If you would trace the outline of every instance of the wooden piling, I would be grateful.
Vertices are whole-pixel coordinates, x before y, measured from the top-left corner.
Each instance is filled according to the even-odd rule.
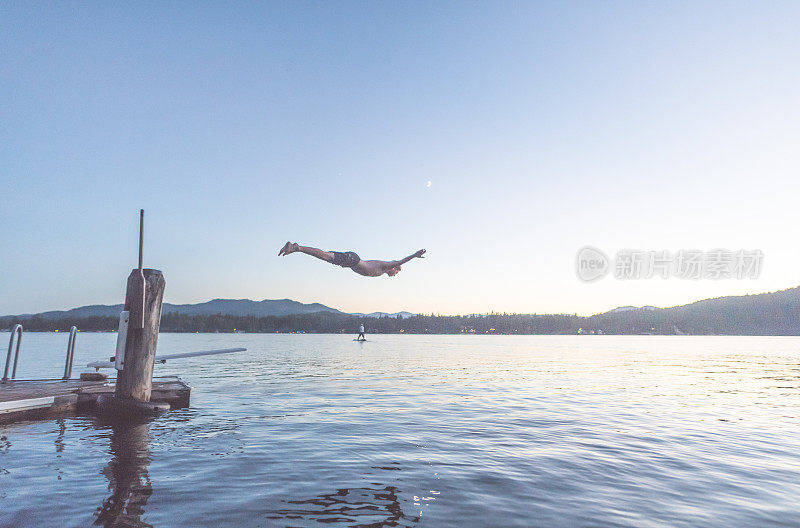
[[[160,270],[144,269],[145,287],[144,318],[144,328],[129,328],[127,334],[123,369],[118,374],[115,391],[116,398],[137,400],[141,402],[149,402],[151,397],[153,370],[160,324],[163,297],[165,286],[165,280]],[[125,309],[130,311],[137,302],[141,305],[140,289],[137,281],[142,271],[137,268],[132,271],[128,278],[126,294]]]

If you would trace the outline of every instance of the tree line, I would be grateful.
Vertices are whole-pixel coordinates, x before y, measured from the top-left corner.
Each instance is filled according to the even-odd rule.
[[[160,331],[183,333],[206,332],[287,333],[296,332],[319,333],[355,333],[360,324],[364,324],[368,333],[453,334],[469,333],[490,334],[576,334],[583,318],[571,315],[512,315],[502,314],[455,316],[419,315],[411,317],[389,316],[374,318],[324,312],[315,313],[278,316],[238,316],[222,314],[208,315],[188,315],[172,313],[162,315]],[[0,317],[0,329],[7,329],[17,323],[21,324],[29,331],[68,331],[73,324],[83,331],[113,331],[117,329],[118,321],[117,317],[101,316],[53,319],[34,316],[28,318]]]
[[[565,334],[754,335],[800,335],[800,296],[796,289],[771,294],[713,299],[675,308],[647,310],[641,309],[608,312],[587,317],[575,315],[547,315],[493,314],[448,316],[436,315],[419,315],[411,317],[389,316],[370,318],[329,312],[276,316],[192,315],[169,313],[162,316],[161,331],[182,333],[207,332],[286,333],[296,332],[319,333],[355,333],[360,323],[365,325],[367,333],[450,334]],[[68,331],[73,324],[83,331],[115,331],[118,325],[117,317],[101,316],[53,319],[34,316],[25,318],[0,317],[0,329],[7,329],[19,322],[29,331]]]

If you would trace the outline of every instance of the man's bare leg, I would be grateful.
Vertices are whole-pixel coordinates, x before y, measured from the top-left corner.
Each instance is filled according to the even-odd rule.
[[[279,251],[279,256],[284,256],[296,252],[301,252],[310,255],[327,262],[332,262],[335,256],[330,252],[324,251],[313,247],[301,246],[296,243],[292,243],[287,241],[286,245]]]

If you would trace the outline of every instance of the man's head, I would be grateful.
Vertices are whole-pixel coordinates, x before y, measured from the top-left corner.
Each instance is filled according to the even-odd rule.
[[[401,266],[397,265],[386,272],[388,276],[392,277],[396,275],[401,271]]]

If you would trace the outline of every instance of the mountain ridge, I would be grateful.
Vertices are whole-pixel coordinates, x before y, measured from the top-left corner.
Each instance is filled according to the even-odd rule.
[[[369,325],[375,332],[440,333],[517,333],[522,334],[551,333],[703,335],[800,335],[800,286],[771,292],[711,298],[666,308],[624,306],[590,316],[562,314],[477,314],[458,316],[419,315],[406,317],[410,312],[358,314],[348,314],[319,303],[304,304],[287,299],[254,301],[245,299],[216,299],[203,303],[180,305],[165,304],[162,320],[164,331],[224,331],[237,328],[243,331],[279,331],[340,332],[366,318],[373,318]],[[53,311],[30,315],[0,317],[0,328],[10,328],[12,323],[28,321],[25,328],[55,328],[68,329],[70,324],[81,324],[84,329],[113,330],[121,305],[91,305],[64,311]]]
[[[256,316],[254,317],[306,314],[325,312],[371,318],[388,317],[413,317],[413,313],[405,311],[391,313],[383,312],[361,313],[353,313],[349,314],[320,303],[303,303],[289,299],[266,299],[259,301],[248,299],[227,299],[217,298],[206,302],[190,304],[182,304],[162,303],[162,314],[203,315],[213,315],[220,314],[236,316]],[[93,304],[65,310],[53,310],[32,314],[4,315],[0,318],[10,318],[27,319],[35,317],[50,320],[67,318],[104,317],[111,316],[116,317],[123,308],[122,304],[105,305],[101,304]]]
[[[214,299],[205,302],[192,304],[182,304],[162,303],[162,314],[205,315],[211,315],[222,313],[227,315],[250,316],[290,315],[323,312],[344,313],[320,303],[303,303],[289,299],[266,299],[259,301],[255,301],[248,299]],[[97,304],[68,309],[48,311],[35,314],[24,314],[4,316],[0,317],[30,318],[35,317],[46,319],[59,319],[67,317],[97,317],[110,316],[117,317],[123,306],[122,304],[107,305]]]

